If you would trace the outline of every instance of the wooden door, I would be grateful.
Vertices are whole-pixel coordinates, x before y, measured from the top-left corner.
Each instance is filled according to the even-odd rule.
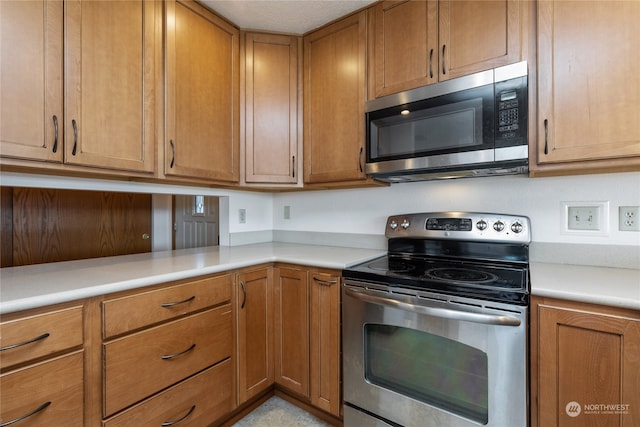
[[[304,107],[304,165],[305,183],[321,183],[341,181],[362,180],[366,178],[364,171],[364,129],[366,24],[366,15],[363,11],[310,34],[304,38]]]
[[[521,61],[521,0],[481,1],[473,0],[469,1],[439,1],[438,24],[440,65],[438,70],[440,82],[441,81]]]
[[[374,16],[374,32],[375,42],[374,63],[375,97],[382,96],[433,83],[438,80],[439,61],[438,44],[438,1],[392,0],[378,3],[375,7]]]
[[[302,162],[298,154],[298,37],[255,33],[248,33],[245,37],[245,100],[244,108],[245,120],[245,174],[244,179],[246,183],[263,183],[294,184],[298,182],[299,176],[298,164]]]
[[[640,47],[640,2],[636,1],[541,1],[538,5],[538,130],[537,164],[565,163],[567,168],[580,166],[580,162],[602,159],[609,160],[612,166],[640,167]]]
[[[291,391],[308,398],[309,394],[309,288],[307,271],[289,268],[277,268],[275,273],[274,294],[275,315],[274,319],[275,331],[275,382]]]
[[[55,1],[0,1],[0,156],[50,161],[60,163],[63,159],[64,118],[63,113],[63,59],[62,55],[63,43],[63,2]]]
[[[273,281],[271,268],[265,268],[254,271],[249,271],[238,274],[237,299],[237,333],[238,381],[239,405],[267,389],[274,383],[273,330]]]
[[[156,108],[161,108],[162,100],[155,88],[158,55],[156,49],[161,41],[156,19],[160,19],[161,7],[160,2],[138,0],[134,1],[74,1],[65,3],[65,131],[65,163],[113,169],[147,172],[153,172],[155,168],[156,132]]]
[[[312,404],[338,417],[340,416],[341,402],[341,369],[340,290],[340,276],[338,272],[312,272],[310,282],[310,396]]]
[[[165,142],[165,175],[199,178],[211,181],[239,182],[239,30],[198,4],[190,1],[170,1],[165,3],[166,11],[166,60],[167,132]]]
[[[534,354],[533,360],[537,374],[532,380],[537,382],[537,409],[534,416],[538,426],[579,427],[636,426],[640,421],[640,395],[637,390],[640,379],[640,316],[630,310],[615,311],[608,308],[558,301],[545,301],[539,304],[534,304],[536,324],[531,330],[537,330],[536,343],[537,350]],[[616,405],[615,408],[605,410],[598,405]]]

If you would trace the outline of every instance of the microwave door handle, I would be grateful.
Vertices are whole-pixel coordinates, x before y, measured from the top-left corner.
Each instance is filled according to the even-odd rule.
[[[450,309],[435,307],[423,303],[419,304],[414,304],[405,302],[392,298],[375,295],[365,292],[347,288],[345,290],[346,295],[353,297],[362,301],[382,305],[426,315],[453,320],[467,321],[485,324],[507,326],[518,326],[522,323],[519,319],[511,316],[486,314],[472,312],[461,310]]]

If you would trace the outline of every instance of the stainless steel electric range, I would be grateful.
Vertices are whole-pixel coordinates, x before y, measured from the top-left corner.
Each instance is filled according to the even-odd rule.
[[[445,427],[489,426],[494,427],[526,427],[528,423],[527,336],[528,325],[530,220],[524,216],[487,213],[453,212],[438,212],[390,216],[387,221],[388,255],[343,270],[343,339],[344,423],[346,427],[368,426]]]

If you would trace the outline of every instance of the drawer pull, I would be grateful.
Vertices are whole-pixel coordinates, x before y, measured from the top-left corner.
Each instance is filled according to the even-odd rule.
[[[195,348],[196,346],[196,344],[194,343],[187,349],[181,352],[170,355],[165,355],[161,357],[163,361],[164,360],[170,360],[176,358],[189,352]]]
[[[241,281],[240,283],[243,293],[243,300],[241,304],[241,309],[244,309],[246,302],[247,296],[246,287],[244,281]]]
[[[192,301],[196,298],[195,295],[194,295],[182,301],[165,303],[161,304],[161,307],[168,308],[168,307],[172,307],[178,305],[187,303]]]
[[[24,420],[30,417],[47,408],[51,403],[51,401],[48,401],[41,405],[37,408],[31,412],[22,416],[12,420],[5,423],[0,424],[0,427],[5,427]]]
[[[41,335],[30,340],[15,344],[7,346],[0,348],[0,351],[3,351],[12,349],[30,344],[35,342],[40,341],[50,336],[50,334],[49,333],[45,333]]]
[[[163,427],[167,427],[175,425],[181,422],[187,418],[192,414],[196,407],[196,405],[193,405],[189,411],[182,417],[177,420],[164,422],[160,425]]]
[[[314,277],[314,281],[324,286],[330,286],[336,284],[337,284],[337,280],[325,280]]]

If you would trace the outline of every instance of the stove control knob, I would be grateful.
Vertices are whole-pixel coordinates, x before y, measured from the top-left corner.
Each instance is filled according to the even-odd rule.
[[[476,228],[482,231],[486,229],[488,225],[486,221],[485,220],[481,220],[476,223]]]
[[[405,218],[401,224],[401,227],[406,230],[407,229],[409,228],[410,224],[410,222],[406,219]]]
[[[398,226],[397,222],[394,220],[390,222],[389,226],[392,230],[396,230]]]
[[[503,231],[505,226],[503,222],[498,220],[493,225],[494,230],[498,232],[499,232]]]
[[[511,229],[515,234],[522,232],[524,227],[523,226],[520,222],[516,221],[511,225]]]

